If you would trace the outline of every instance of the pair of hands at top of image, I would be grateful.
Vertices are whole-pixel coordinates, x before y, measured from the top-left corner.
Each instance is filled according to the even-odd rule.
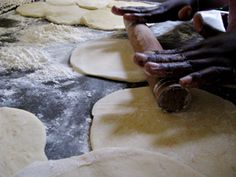
[[[135,63],[144,68],[147,73],[156,77],[174,77],[180,78],[179,81],[182,86],[187,87],[198,87],[205,84],[210,84],[218,82],[234,82],[235,78],[236,62],[236,32],[231,32],[206,40],[196,44],[186,46],[180,49],[172,50],[165,50],[161,52],[156,52],[151,54],[143,53],[136,53],[134,59]],[[112,7],[112,13],[119,15],[123,15],[126,20],[133,21],[137,23],[147,23],[162,22],[168,20],[190,20],[197,10],[197,0],[168,0],[160,5],[152,7],[121,7],[123,8]]]

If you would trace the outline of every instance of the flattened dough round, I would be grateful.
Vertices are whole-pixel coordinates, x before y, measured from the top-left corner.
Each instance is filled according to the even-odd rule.
[[[72,5],[76,4],[77,0],[47,0],[45,1],[49,4],[56,5],[60,5],[64,6],[68,5]]]
[[[167,155],[188,165],[207,176],[212,177],[220,177],[224,176],[231,177],[236,177],[236,106],[229,102],[207,92],[195,89],[192,90],[193,101],[191,107],[187,112],[171,114],[162,112],[157,106],[149,87],[142,87],[144,88],[128,89],[118,91],[107,96],[98,101],[94,106],[92,112],[94,117],[91,129],[91,143],[94,150],[106,147],[130,147],[141,148],[162,153]]]
[[[45,18],[49,21],[53,22],[53,23],[69,25],[77,25],[81,24],[81,21],[82,15],[90,11],[85,9],[80,8],[76,5],[68,5],[66,6],[51,6],[51,7],[47,9],[47,14],[46,12]]]
[[[81,8],[76,5],[65,5],[67,6],[60,5],[56,5],[50,4],[43,2],[33,2],[35,3],[25,4],[23,5],[18,7],[16,10],[18,13],[24,16],[31,17],[38,17],[45,18],[50,21],[54,23],[61,24],[72,25],[76,25],[81,24],[81,19],[82,15],[88,12],[88,10],[84,9]]]
[[[17,7],[16,11],[23,16],[31,17],[35,17],[35,18],[39,17],[40,18],[44,17],[46,14],[46,9],[48,8],[47,3],[43,2],[35,2],[33,3],[25,4],[18,7]]]
[[[107,6],[111,0],[77,0],[77,4],[81,7],[93,10],[96,9],[103,8]]]
[[[61,160],[42,162],[35,163],[26,168],[14,177],[77,177],[145,177],[205,177],[189,167],[175,161],[162,154],[145,151],[141,150],[129,149],[126,148],[122,149],[112,148],[110,149],[105,149],[94,151],[84,155]]]
[[[0,176],[9,177],[13,175],[20,170],[31,163],[35,161],[40,161],[47,160],[47,157],[45,155],[44,150],[46,142],[46,134],[45,129],[42,123],[32,114],[23,110],[11,108],[3,107],[0,110],[0,147],[1,145],[0,152]]]
[[[133,63],[132,58],[134,53],[132,48],[128,40],[124,39],[110,39],[106,40],[100,40],[92,41],[79,45],[72,53],[70,60],[72,67],[79,72],[83,74],[91,75],[114,80],[132,82],[136,82],[145,81],[145,75],[142,69]]]
[[[122,16],[115,15],[112,13],[110,8],[101,8],[103,9],[99,9],[91,11],[83,15],[82,19],[82,23],[91,28],[105,30],[120,30],[125,28]]]

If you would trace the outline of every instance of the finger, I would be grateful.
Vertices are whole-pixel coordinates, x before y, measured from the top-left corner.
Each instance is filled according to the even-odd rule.
[[[205,68],[207,68],[213,66],[218,66],[229,67],[231,65],[226,58],[203,58],[205,59],[189,60],[187,61],[193,66],[194,70],[199,70]]]
[[[145,71],[150,75],[158,77],[174,77],[181,76],[185,74],[193,71],[192,65],[187,62],[169,63],[159,63],[147,62],[144,67]]]
[[[193,10],[191,6],[189,5],[184,6],[182,9],[179,10],[178,15],[179,19],[182,20],[190,20],[192,18]]]
[[[172,17],[168,17],[167,13],[164,12],[163,9],[157,9],[157,10],[146,13],[128,13],[124,14],[124,19],[128,20],[129,21],[133,21],[137,23],[148,23],[163,22],[170,19],[171,18],[173,17],[171,16]]]
[[[127,7],[119,7],[113,6],[112,8],[112,12],[117,15],[123,15],[127,13],[147,13],[151,11],[156,9],[157,8],[156,6],[150,7],[135,7],[131,6]]]
[[[215,67],[210,67],[190,74],[180,79],[180,84],[184,87],[198,87],[204,84],[208,83],[210,84],[226,80],[228,80],[233,77],[233,72],[231,68],[223,67],[217,67],[213,66]]]
[[[182,55],[183,55],[189,60],[193,59],[206,58],[213,57],[217,57],[221,56],[221,50],[217,48],[209,48],[211,49],[205,48],[201,48],[203,49],[194,50],[183,52],[182,51]]]
[[[180,54],[161,54],[153,52],[154,53],[136,53],[134,57],[134,62],[138,65],[142,67],[144,66],[146,62],[163,63],[177,62],[181,62],[185,60],[186,59],[184,55]]]

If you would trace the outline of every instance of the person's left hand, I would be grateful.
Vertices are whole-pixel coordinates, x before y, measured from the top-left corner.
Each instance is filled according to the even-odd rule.
[[[203,41],[197,44],[174,50],[165,50],[161,52],[149,53],[136,53],[134,57],[134,62],[143,67],[147,73],[156,77],[174,77],[180,78],[179,81],[180,84],[185,87],[198,87],[205,84],[210,84],[218,82],[225,82],[234,81],[236,76],[235,74],[236,68],[236,32],[231,32]]]

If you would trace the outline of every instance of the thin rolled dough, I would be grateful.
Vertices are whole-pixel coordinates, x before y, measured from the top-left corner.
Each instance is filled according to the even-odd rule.
[[[145,177],[204,177],[189,167],[179,163],[171,159],[164,155],[157,153],[150,152],[141,150],[129,149],[126,148],[122,149],[114,148],[109,149],[104,149],[96,151],[80,156],[54,161],[42,162],[38,162],[31,165],[20,172],[15,177],[78,177]]]
[[[119,7],[125,7],[129,6],[140,7],[150,7],[155,5],[151,4],[150,4],[142,2],[126,1],[118,1],[114,0],[112,1],[106,6],[110,8],[114,6]]]
[[[133,53],[134,53],[132,48],[128,40],[124,39],[108,39],[106,40],[100,40],[88,42],[80,45],[73,51],[70,60],[72,67],[77,71],[84,74],[101,77],[114,80],[132,82],[136,82],[145,81],[145,75],[141,68],[134,64],[132,60]]]
[[[77,0],[77,4],[81,7],[88,9],[94,10],[95,9],[103,8],[107,6],[111,0]]]
[[[112,13],[110,8],[101,8],[103,9],[99,9],[91,11],[83,15],[82,19],[82,23],[91,28],[105,30],[120,30],[125,28],[122,16],[115,15]]]
[[[38,17],[45,18],[50,21],[58,24],[75,25],[81,24],[81,18],[83,14],[88,12],[88,10],[84,9],[81,8],[76,5],[56,5],[50,4],[43,2],[33,2],[35,3],[25,4],[23,5],[18,7],[16,10],[18,13],[24,16],[31,17]]]
[[[0,110],[0,146],[1,144],[0,151],[0,176],[9,177],[13,175],[20,170],[31,163],[35,161],[42,161],[47,160],[44,150],[46,142],[46,134],[45,129],[43,125],[39,119],[32,114],[23,110],[11,108],[3,107]]]
[[[193,101],[191,107],[187,112],[171,114],[162,112],[157,106],[149,87],[142,87],[144,88],[128,89],[118,91],[107,96],[98,101],[94,106],[92,112],[94,117],[91,129],[91,143],[94,150],[106,147],[130,147],[141,148],[165,154],[188,165],[207,176],[212,177],[220,177],[224,176],[231,177],[236,177],[236,108],[233,104],[207,92],[196,89],[192,90]]]
[[[47,0],[45,1],[49,4],[56,5],[60,5],[64,6],[69,5],[75,5],[77,1],[78,0]]]

